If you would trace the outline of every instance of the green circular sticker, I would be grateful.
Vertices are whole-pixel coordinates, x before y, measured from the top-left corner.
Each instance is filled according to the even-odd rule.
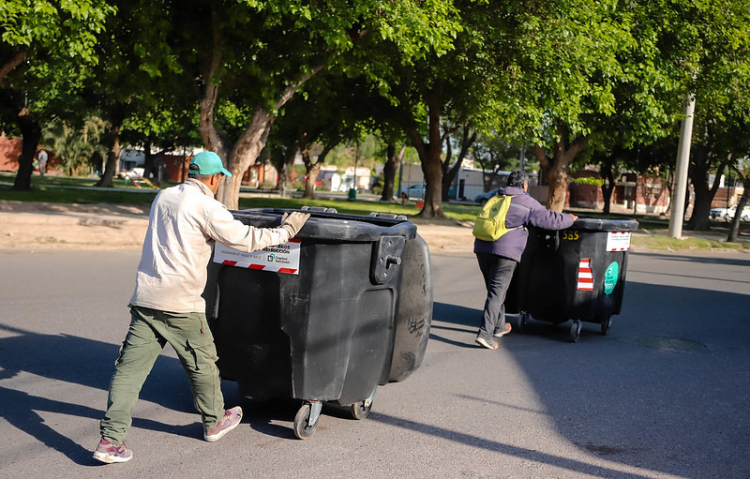
[[[604,293],[608,295],[611,294],[615,287],[619,278],[619,264],[616,262],[612,262],[609,266],[606,271],[605,275],[604,286]]]

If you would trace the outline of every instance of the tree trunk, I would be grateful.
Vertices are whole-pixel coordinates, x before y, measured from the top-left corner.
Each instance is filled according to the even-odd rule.
[[[429,154],[421,164],[426,183],[424,199],[424,208],[419,215],[425,218],[443,218],[445,215],[442,209],[442,178],[443,174],[440,159],[440,150],[436,148],[430,148],[428,152]]]
[[[278,159],[272,160],[272,163],[277,170],[278,174],[275,189],[283,193],[286,189],[287,183],[288,181],[290,168],[294,161],[297,150],[296,144],[293,146],[281,147],[277,148],[274,156]]]
[[[100,179],[94,186],[114,188],[113,179],[118,173],[120,159],[122,152],[122,148],[120,142],[120,136],[121,126],[125,118],[124,110],[119,106],[114,108],[114,112],[112,115],[111,125],[108,134],[108,150],[107,159],[104,172]]]
[[[381,201],[392,201],[395,193],[395,177],[404,155],[406,149],[406,145],[403,145],[399,153],[396,154],[397,145],[394,143],[390,143],[387,148],[387,159],[384,165],[384,184]]]
[[[315,199],[315,185],[316,181],[321,169],[322,165],[317,162],[313,164],[306,164],[306,175],[305,188],[303,198],[308,199]]]
[[[693,185],[695,197],[692,214],[687,224],[686,229],[696,231],[706,231],[710,230],[710,211],[712,202],[716,192],[719,187],[721,177],[728,162],[723,162],[717,167],[714,182],[709,188],[708,179],[708,174],[713,167],[712,163],[712,150],[708,147],[704,146],[696,149],[693,158],[693,163],[690,168],[691,174],[691,181]]]
[[[326,144],[314,163],[310,156],[310,145],[306,143],[308,140],[305,133],[302,139],[298,143],[306,169],[306,177],[305,190],[303,198],[311,199],[315,199],[315,185],[322,166],[327,156],[332,150],[344,137],[339,137],[333,138]],[[354,188],[358,187],[355,182]],[[356,178],[356,171],[355,172],[355,180]]]
[[[237,209],[242,178],[249,167],[255,163],[266,143],[273,122],[275,117],[266,108],[257,107],[249,126],[243,133],[226,160],[227,168],[232,174],[232,178],[226,178],[218,190],[217,199],[230,209]]]
[[[223,40],[219,28],[220,20],[217,11],[212,8],[212,24],[213,46],[211,54],[206,63],[206,68],[197,83],[200,93],[200,113],[199,130],[206,149],[219,155],[233,176],[223,180],[215,198],[230,209],[237,209],[242,177],[247,170],[256,160],[265,146],[275,115],[265,106],[257,106],[250,123],[230,151],[229,141],[215,123],[214,113],[218,98],[223,50],[222,44]],[[323,69],[323,64],[313,68],[310,73],[301,75],[297,82],[286,86],[273,106],[273,111],[278,111],[290,100],[298,88],[316,73]]]
[[[603,211],[605,214],[609,214],[611,209],[611,197],[616,185],[615,178],[615,171],[614,161],[606,161],[601,170],[602,175],[606,181],[601,186],[603,196],[604,206]]]
[[[742,213],[744,211],[744,207],[750,202],[750,177],[745,177],[741,172],[737,171],[738,174],[742,180],[744,189],[743,195],[740,197],[735,215],[732,221],[727,240],[727,242],[736,242],[739,234],[739,229]]]
[[[407,133],[419,156],[426,185],[423,210],[418,215],[424,218],[441,218],[445,217],[442,207],[442,182],[443,172],[441,158],[443,140],[440,131],[441,105],[438,94],[427,98],[426,102],[428,106],[428,139],[426,143],[415,126],[408,128]]]
[[[469,126],[465,125],[463,129],[463,136],[461,145],[461,149],[454,164],[449,168],[448,161],[448,157],[444,163],[444,175],[442,181],[442,200],[445,202],[449,201],[449,194],[450,188],[455,179],[463,161],[472,145],[475,141],[477,137],[477,130],[470,134],[471,131]],[[448,139],[447,145],[450,153],[449,139]]]
[[[42,134],[40,125],[33,115],[24,108],[18,115],[16,121],[22,134],[22,152],[18,159],[19,165],[19,169],[15,178],[12,190],[23,191],[31,191],[31,178],[33,171],[33,162],[38,144]]]
[[[569,174],[570,166],[578,153],[584,149],[588,141],[586,137],[579,137],[570,144],[567,127],[559,122],[557,130],[557,138],[553,139],[552,157],[548,157],[543,147],[535,145],[533,149],[535,155],[546,175],[549,193],[548,207],[551,211],[562,212],[564,208],[569,184]]]

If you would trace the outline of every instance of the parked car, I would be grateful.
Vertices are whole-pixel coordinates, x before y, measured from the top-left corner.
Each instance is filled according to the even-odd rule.
[[[128,171],[122,171],[118,176],[122,179],[142,179],[145,171],[143,167],[135,167]]]
[[[720,219],[728,222],[732,221],[735,215],[737,210],[737,205],[728,208],[724,207],[714,208],[710,210],[710,217],[713,219]],[[743,221],[750,221],[750,206],[745,206],[741,215],[740,220]]]
[[[723,219],[727,212],[728,208],[724,207],[718,207],[716,208],[712,208],[710,211],[710,215],[711,219]]]
[[[496,195],[499,189],[495,189],[488,192],[482,193],[478,195],[473,200],[483,206],[488,200]]]
[[[723,218],[727,221],[732,221],[734,218],[737,211],[737,205],[728,208]],[[741,221],[750,221],[750,206],[746,205],[743,209],[740,218]]]
[[[401,192],[401,196],[405,196],[407,199],[420,200],[424,198],[424,184],[415,184],[406,188],[402,188]]]

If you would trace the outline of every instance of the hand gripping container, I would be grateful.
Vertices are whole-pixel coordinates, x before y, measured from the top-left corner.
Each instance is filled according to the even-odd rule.
[[[364,419],[370,410],[377,386],[405,379],[421,365],[429,335],[433,306],[430,255],[426,242],[417,234],[417,226],[400,216],[373,213],[368,216],[340,214],[333,209],[304,208],[312,217],[289,243],[250,254],[240,253],[217,244],[206,290],[208,313],[219,356],[218,367],[223,378],[238,381],[241,393],[252,399],[292,398],[304,400],[294,423],[296,437],[305,439],[314,433],[324,400],[348,408],[356,419]],[[283,214],[295,210],[277,209],[252,209],[232,212],[238,221],[257,227],[277,227]]]
[[[507,311],[520,313],[517,329],[522,331],[527,324],[529,317],[557,324],[572,320],[570,338],[574,343],[579,340],[583,321],[600,324],[602,333],[606,335],[612,324],[612,316],[620,313],[624,291],[631,232],[639,227],[636,220],[623,220],[579,218],[570,229],[559,231],[550,231],[530,227],[527,245],[508,292],[506,304]]]

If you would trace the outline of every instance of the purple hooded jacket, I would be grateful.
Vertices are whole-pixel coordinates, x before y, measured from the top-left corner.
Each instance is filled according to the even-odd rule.
[[[511,205],[506,217],[506,228],[513,228],[530,225],[549,230],[560,230],[565,229],[573,225],[575,219],[570,215],[558,213],[548,210],[526,192],[522,187],[506,187],[499,190],[497,195],[515,195],[511,201]],[[519,228],[510,231],[494,242],[489,242],[475,239],[474,248],[474,253],[488,253],[519,261],[526,246],[528,232],[526,228]]]

